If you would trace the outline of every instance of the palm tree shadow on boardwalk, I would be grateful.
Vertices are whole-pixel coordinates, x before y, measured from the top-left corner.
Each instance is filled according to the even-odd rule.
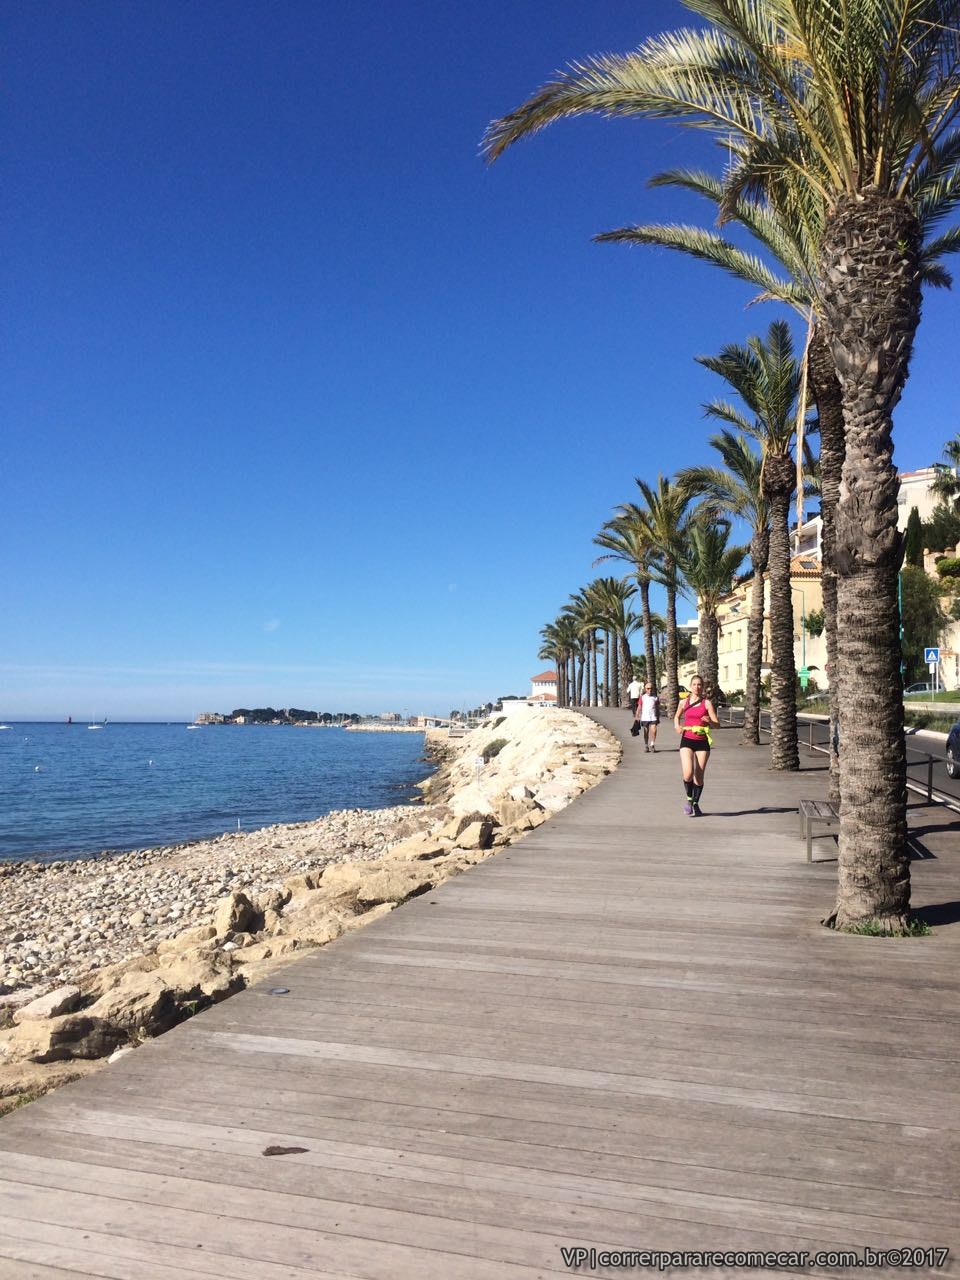
[[[797,814],[796,806],[758,806],[749,809],[734,811],[704,810],[704,817],[717,818],[731,818],[767,814]]]

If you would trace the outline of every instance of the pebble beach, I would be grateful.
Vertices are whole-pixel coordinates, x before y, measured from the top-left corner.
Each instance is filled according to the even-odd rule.
[[[23,861],[0,864],[0,1112],[115,1059],[210,1004],[234,994],[292,960],[400,907],[404,901],[493,856],[543,823],[616,767],[621,749],[614,738],[586,717],[565,709],[523,707],[506,717],[495,717],[459,740],[441,731],[428,735],[427,748],[439,767],[421,786],[423,802],[373,810],[341,810],[310,822],[280,825],[189,843],[70,861]]]

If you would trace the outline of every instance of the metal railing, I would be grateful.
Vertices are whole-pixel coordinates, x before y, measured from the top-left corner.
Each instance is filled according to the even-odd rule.
[[[927,801],[958,806],[958,797],[936,791],[934,785],[934,765],[946,763],[947,756],[917,749],[907,742],[908,758],[905,766],[908,772],[907,787],[917,793],[925,796]],[[810,754],[829,754],[828,744],[814,741],[816,729],[825,729],[829,732],[827,718],[814,720],[798,721],[798,744],[803,745]],[[730,727],[743,726],[743,707],[731,707],[719,710],[720,723],[726,722]],[[769,711],[760,710],[759,731],[769,734],[771,730]],[[925,780],[913,779],[909,776],[909,771],[915,768],[927,771]]]

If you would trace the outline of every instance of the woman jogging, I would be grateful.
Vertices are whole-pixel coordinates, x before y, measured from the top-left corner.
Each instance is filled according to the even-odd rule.
[[[701,676],[695,675],[690,682],[691,694],[679,704],[674,720],[675,728],[681,735],[679,752],[687,801],[683,811],[689,816],[701,816],[699,801],[703,790],[705,769],[709,759],[711,744],[710,726],[720,726],[713,704],[703,696],[704,685]]]
[[[656,752],[656,738],[660,715],[660,700],[654,689],[652,682],[647,681],[639,698],[635,716],[635,722],[639,722],[642,729],[646,752]]]

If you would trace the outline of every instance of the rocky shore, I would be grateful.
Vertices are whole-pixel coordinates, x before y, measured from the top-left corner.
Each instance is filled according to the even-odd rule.
[[[495,717],[461,739],[449,739],[445,731],[428,731],[428,748],[440,765],[422,787],[424,803],[372,811],[340,811],[313,822],[277,826],[188,844],[74,861],[0,864],[0,1112],[69,1079],[81,1076],[308,951],[376,918],[524,836],[616,767],[620,746],[604,730],[576,712],[525,708],[506,717]]]

